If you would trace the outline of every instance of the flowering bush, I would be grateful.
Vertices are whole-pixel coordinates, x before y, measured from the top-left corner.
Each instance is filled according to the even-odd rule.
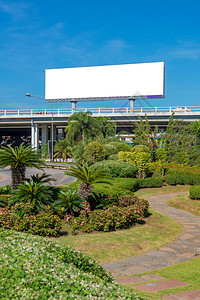
[[[80,230],[85,232],[100,231],[110,231],[118,229],[128,228],[138,221],[139,223],[147,213],[149,205],[146,200],[140,200],[136,199],[126,196],[128,197],[123,197],[119,198],[120,208],[114,205],[104,210],[99,210],[97,209],[93,211],[87,210],[87,214],[85,211],[81,211],[80,216],[76,218],[69,216],[67,217],[66,221],[70,223],[72,227],[72,233],[76,234],[76,230]],[[132,201],[133,205],[128,205]]]
[[[114,299],[142,299],[142,298],[127,291],[118,285],[110,274],[107,274],[103,268],[91,258],[72,248],[41,237],[26,234],[14,231],[0,230],[0,263],[1,269],[0,292],[0,299],[54,299]]]
[[[8,205],[9,204],[11,199],[11,195],[9,194],[0,194],[0,207],[4,207]]]
[[[43,236],[57,236],[61,229],[62,224],[60,218],[54,214],[52,208],[49,206],[44,206],[44,209],[39,212],[38,214],[34,214],[34,205],[29,203],[24,204],[20,202],[20,203],[15,204],[12,208],[6,207],[0,209],[0,227],[7,229],[12,229],[18,231],[22,231]]]

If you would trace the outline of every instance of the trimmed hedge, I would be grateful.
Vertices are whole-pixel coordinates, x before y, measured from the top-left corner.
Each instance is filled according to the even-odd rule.
[[[109,161],[104,161],[96,163],[93,165],[98,169],[102,169],[108,174],[113,177],[125,177],[134,178],[136,175],[138,169],[137,166],[133,165],[134,164],[124,162],[116,161],[111,161],[107,160]]]
[[[118,180],[115,180],[114,185],[114,187],[120,189],[118,190],[122,189],[126,189],[129,190],[133,192],[137,191],[140,187],[139,182],[139,180],[134,178],[118,178]]]
[[[189,194],[189,196],[191,199],[200,200],[200,185],[196,186],[194,186],[190,187]]]
[[[170,185],[178,185],[176,184],[183,185],[187,184],[190,185],[200,185],[200,172],[195,172],[184,170],[171,169],[169,170],[168,170],[166,175],[165,178],[165,182]]]
[[[146,178],[142,179],[138,179],[139,188],[157,188],[162,187],[163,184],[161,179],[159,178]]]

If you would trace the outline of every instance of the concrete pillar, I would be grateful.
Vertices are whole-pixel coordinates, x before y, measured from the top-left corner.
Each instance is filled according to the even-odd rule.
[[[63,136],[63,128],[59,128],[58,131],[58,140],[62,140]]]
[[[39,147],[39,131],[38,124],[34,124],[33,120],[31,126],[31,144],[32,148],[37,149],[38,151]]]
[[[76,111],[76,105],[77,101],[70,101],[72,105],[72,113],[73,115]]]
[[[44,146],[48,141],[48,125],[44,124],[43,124],[41,128],[41,145]]]
[[[129,99],[130,107],[130,113],[134,113],[134,109],[135,99]]]

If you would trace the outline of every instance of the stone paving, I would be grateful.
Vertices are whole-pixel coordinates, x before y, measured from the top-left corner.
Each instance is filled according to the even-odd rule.
[[[173,219],[182,226],[183,231],[181,235],[176,239],[170,243],[162,247],[158,250],[154,250],[147,252],[147,253],[108,263],[102,265],[107,271],[112,273],[114,277],[119,277],[128,276],[151,271],[190,260],[200,255],[200,217],[196,216],[184,211],[169,207],[166,203],[169,199],[175,196],[184,194],[186,193],[172,193],[174,194],[160,195],[155,195],[147,198],[150,204],[151,208]]]

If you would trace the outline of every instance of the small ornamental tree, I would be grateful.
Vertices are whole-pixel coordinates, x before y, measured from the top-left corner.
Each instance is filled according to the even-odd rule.
[[[101,161],[105,159],[105,151],[106,153],[105,145],[97,141],[93,141],[95,142],[90,142],[85,148],[85,158],[89,166],[97,162]]]
[[[93,166],[88,167],[87,163],[82,166],[78,164],[75,165],[77,166],[72,166],[66,171],[65,172],[66,175],[70,175],[82,181],[79,185],[79,194],[82,200],[88,200],[93,190],[93,185],[91,184],[98,183],[104,183],[111,184],[108,180],[109,178],[105,171],[101,169],[97,169]]]
[[[119,161],[128,162],[126,163],[130,162],[135,163],[135,156],[132,152],[124,151],[119,151],[118,156]]]
[[[136,154],[135,159],[135,163],[138,168],[138,177],[141,178],[145,178],[148,174],[150,172],[154,170],[155,168],[153,164],[151,162],[151,154],[149,153],[144,152],[140,152]]]

